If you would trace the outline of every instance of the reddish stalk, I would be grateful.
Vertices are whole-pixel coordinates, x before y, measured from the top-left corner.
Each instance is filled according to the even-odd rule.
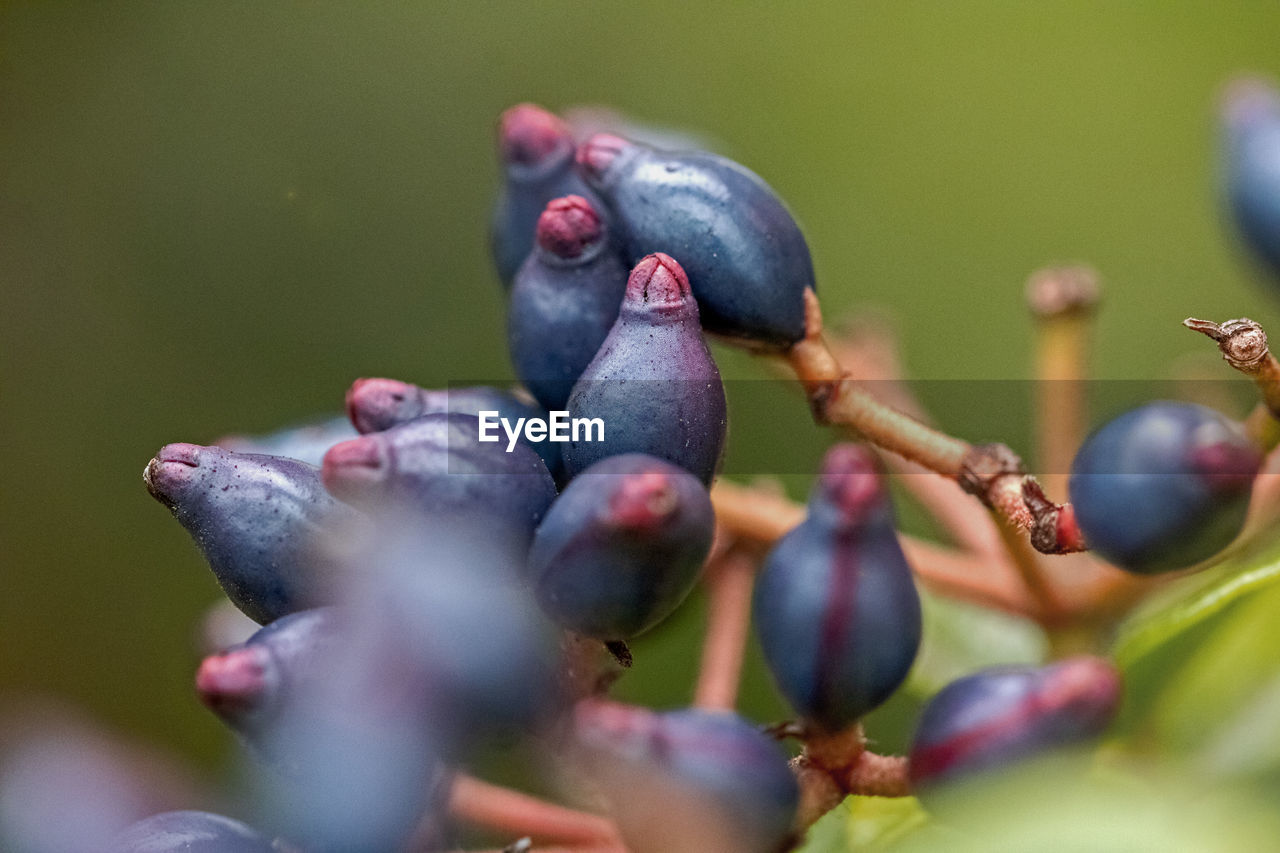
[[[1023,530],[1035,527],[1038,518],[1023,500],[1024,473],[1016,455],[1003,445],[973,445],[936,430],[876,400],[853,380],[840,364],[823,338],[821,308],[816,295],[806,290],[807,336],[789,350],[786,357],[808,396],[816,421],[844,426],[866,441],[955,481],[1015,527]],[[1063,544],[1036,542],[1037,549],[1062,552]]]
[[[550,840],[567,845],[579,853],[590,851],[625,853],[625,848],[612,821],[601,816],[568,808],[519,792],[489,783],[464,774],[453,776],[448,801],[448,811],[456,818],[471,824],[516,836]]]
[[[693,703],[695,707],[712,710],[731,710],[735,708],[750,625],[751,598],[759,556],[743,546],[731,546],[721,557],[707,567],[704,581],[708,590],[707,623],[699,673]]]

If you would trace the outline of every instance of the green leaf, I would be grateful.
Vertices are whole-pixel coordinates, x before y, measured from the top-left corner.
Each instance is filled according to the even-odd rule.
[[[1133,753],[1172,755],[1217,778],[1274,774],[1280,771],[1280,736],[1274,723],[1280,710],[1280,552],[1280,531],[1270,530],[1265,535],[1231,550],[1206,570],[1173,583],[1126,620],[1114,646],[1115,658],[1125,673],[1126,699],[1116,730],[1119,746]]]
[[[844,853],[851,850],[866,851],[884,850],[926,825],[929,818],[914,797],[891,798],[851,796],[820,819],[810,830],[799,853]]]

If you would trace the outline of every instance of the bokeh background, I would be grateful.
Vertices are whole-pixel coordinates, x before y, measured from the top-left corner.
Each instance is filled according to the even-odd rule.
[[[1177,325],[1188,313],[1219,319],[1246,314],[1275,327],[1278,305],[1223,227],[1214,182],[1215,95],[1240,70],[1280,73],[1280,6],[1270,2],[1019,2],[643,3],[4,2],[0,12],[0,701],[33,692],[62,698],[211,769],[224,765],[231,739],[193,697],[194,623],[220,593],[185,532],[142,489],[141,468],[162,443],[265,430],[337,410],[356,376],[391,376],[436,386],[462,379],[508,380],[501,293],[488,262],[485,228],[497,178],[492,138],[497,113],[522,99],[552,106],[605,103],[641,120],[699,131],[766,178],[792,206],[809,237],[828,314],[871,306],[889,311],[912,376],[933,380],[1022,380],[1030,377],[1030,331],[1021,295],[1027,273],[1050,262],[1089,261],[1104,275],[1106,295],[1097,335],[1096,373],[1107,379],[1164,379],[1177,359],[1207,346]],[[688,700],[699,617],[696,597],[669,628],[637,645],[638,669],[623,682],[624,696],[667,706]],[[767,472],[777,443],[738,427],[730,464]],[[748,673],[745,703],[761,719],[782,714],[758,665]],[[831,438],[800,419],[785,443],[815,456]],[[719,349],[726,376],[766,375],[742,355]],[[969,437],[1023,441],[1026,412],[1010,410],[1005,433]],[[966,412],[942,410],[941,422],[963,432]]]

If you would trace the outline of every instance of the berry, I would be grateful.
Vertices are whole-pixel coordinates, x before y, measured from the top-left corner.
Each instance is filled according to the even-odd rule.
[[[416,823],[438,772],[436,745],[441,739],[442,719],[433,713],[434,683],[387,639],[356,619],[347,608],[330,607],[291,614],[261,629],[246,644],[204,659],[195,680],[202,700],[250,744],[267,766],[259,780],[269,816],[280,830],[318,850],[361,850],[398,849]]]
[[[1045,751],[1098,737],[1114,717],[1120,701],[1121,685],[1119,673],[1107,660],[1088,656],[1068,659],[1043,667],[996,667],[954,681],[937,694],[922,711],[910,754],[910,774],[914,785],[925,786],[947,779],[1003,766]]]
[[[719,465],[726,431],[726,402],[720,375],[699,329],[697,308],[682,266],[666,254],[654,254],[643,259],[630,274],[618,319],[574,389],[567,406],[571,417],[601,418],[605,429],[604,441],[569,440],[562,449],[566,474],[571,478],[603,458],[626,453],[647,453],[681,466],[709,485]]]
[[[502,442],[480,443],[478,418],[461,414],[435,414],[337,445],[326,454],[322,471],[325,486],[341,500],[367,506],[388,502],[404,502],[440,521],[453,521],[473,537],[472,544],[480,551],[499,554],[514,565],[522,565],[535,528],[556,496],[555,483],[536,453],[518,442],[508,454]]]
[[[595,205],[597,197],[580,176],[574,166],[574,142],[570,129],[555,115],[535,105],[526,103],[515,106],[503,113],[499,126],[499,154],[502,165],[503,183],[492,214],[491,247],[501,282],[506,287],[510,287],[512,279],[533,248],[535,226],[546,205],[553,199],[573,194],[588,199]]]
[[[1155,402],[1130,411],[1105,424],[1086,439],[1073,461],[1069,488],[1077,520],[1087,542],[1097,552],[1120,567],[1136,573],[1156,573],[1190,566],[1217,553],[1237,535],[1243,525],[1252,483],[1261,463],[1261,452],[1236,425],[1214,410],[1189,403]]]
[[[576,381],[593,358],[616,320],[627,282],[627,269],[620,255],[609,246],[606,227],[588,201],[575,195],[551,201],[537,224],[537,244],[517,274],[511,292],[508,316],[508,346],[517,375],[541,405],[550,410],[563,410]]]
[[[342,641],[341,619],[336,608],[327,607],[296,612],[281,618],[259,630],[244,644],[205,658],[196,675],[196,688],[203,702],[229,725],[258,746],[271,721],[280,714],[291,693],[305,692],[309,683],[328,676],[327,664]]]
[[[609,134],[596,134],[581,145],[576,158],[587,182],[604,198],[612,224],[632,261],[650,252],[666,252],[678,258],[687,271],[702,313],[702,322],[709,331],[771,347],[785,348],[805,336],[804,290],[816,287],[811,258],[803,234],[781,200],[757,175],[729,159],[707,152],[662,152]]]
[[[482,411],[497,411],[500,417],[516,422],[522,418],[546,418],[547,413],[542,408],[511,393],[486,386],[455,387],[439,390],[425,389],[409,383],[391,379],[371,378],[357,380],[347,392],[346,401],[348,416],[358,432],[364,434],[385,430],[430,414],[464,414],[477,416]],[[530,442],[522,433],[520,440],[538,453],[553,476],[559,476],[561,465],[559,442]]]
[[[277,849],[270,840],[240,822],[219,815],[197,811],[174,811],[154,815],[132,825],[111,842],[107,853],[272,853]]]
[[[640,853],[731,851],[738,853],[776,853],[788,843],[799,799],[797,783],[779,746],[735,713],[688,709],[662,713],[605,701],[591,700],[580,703],[575,713],[575,735],[584,752],[586,766],[607,796],[628,849]]]
[[[1258,80],[1240,80],[1228,90],[1223,109],[1224,140],[1223,145],[1225,194],[1230,212],[1246,243],[1266,264],[1273,274],[1280,276],[1280,93],[1268,83]]]
[[[707,490],[689,473],[664,461],[640,454],[627,454],[603,459],[578,475],[555,502],[538,529],[529,555],[528,572],[540,606],[560,625],[578,633],[603,640],[624,640],[646,631],[670,614],[692,589],[709,550],[714,532],[714,515]]]
[[[285,457],[237,453],[217,447],[203,447],[191,444],[170,444],[162,448],[146,467],[143,478],[150,494],[169,509],[195,540],[226,594],[244,613],[260,623],[269,622],[303,606],[311,577],[308,561],[309,539],[316,528],[330,527],[350,517],[350,510],[336,501],[323,487],[317,467]]]
[[[824,458],[819,481],[811,496],[807,519],[784,537],[767,557],[754,592],[753,618],[767,663],[783,695],[804,719],[830,732],[842,730],[885,701],[906,680],[921,639],[921,607],[910,570],[894,532],[891,506],[873,456],[861,446],[846,444],[833,447]]]
[[[18,853],[103,853],[104,842],[145,816],[203,796],[185,769],[151,748],[118,737],[46,700],[20,699],[10,690],[0,710],[0,850]]]
[[[287,457],[318,466],[324,454],[332,445],[354,437],[358,434],[347,418],[341,416],[321,421],[289,427],[266,435],[252,436],[227,436],[216,442],[217,446],[239,453],[253,453]]]

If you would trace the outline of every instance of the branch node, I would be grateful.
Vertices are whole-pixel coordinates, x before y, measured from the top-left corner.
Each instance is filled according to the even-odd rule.
[[[1041,553],[1053,555],[1073,553],[1087,549],[1075,519],[1074,508],[1069,504],[1057,504],[1049,500],[1038,482],[1033,477],[1025,477],[1022,483],[1023,500],[1032,516],[1030,539],[1032,546]]]
[[[993,507],[992,490],[995,483],[1000,479],[1007,476],[1023,476],[1025,472],[1020,457],[1005,445],[996,443],[973,446],[963,458],[960,471],[957,479],[962,489],[967,493],[977,497],[989,507]]]
[[[1221,324],[1194,318],[1187,318],[1182,325],[1206,335],[1216,342],[1224,358],[1234,369],[1251,374],[1257,372],[1269,355],[1267,336],[1260,324],[1247,318],[1229,320]]]

